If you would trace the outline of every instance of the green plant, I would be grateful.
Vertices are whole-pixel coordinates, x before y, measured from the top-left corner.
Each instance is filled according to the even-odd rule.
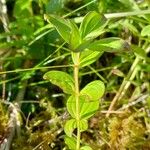
[[[65,139],[65,143],[68,145],[69,149],[80,150],[85,150],[92,149],[88,146],[83,144],[81,145],[81,132],[87,130],[88,126],[88,119],[95,114],[99,107],[99,99],[103,96],[105,89],[104,83],[99,80],[93,81],[87,84],[83,89],[79,90],[79,69],[80,69],[92,63],[98,59],[102,55],[104,51],[111,52],[117,52],[125,49],[125,41],[119,38],[113,38],[115,37],[93,40],[98,37],[105,32],[105,28],[108,22],[104,16],[94,11],[88,13],[84,18],[79,28],[72,20],[66,20],[60,17],[52,15],[45,17],[50,24],[54,27],[65,41],[65,42],[69,44],[70,49],[70,53],[72,57],[73,65],[73,74],[72,76],[65,72],[54,70],[48,72],[44,75],[44,79],[46,79],[63,89],[63,92],[69,95],[67,102],[67,109],[72,118],[73,119],[67,120],[65,125],[64,130],[66,134]],[[74,134],[75,128],[77,132],[76,135]]]

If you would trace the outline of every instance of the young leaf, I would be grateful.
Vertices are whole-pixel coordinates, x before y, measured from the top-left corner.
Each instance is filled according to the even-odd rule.
[[[76,48],[77,46],[78,48],[79,43],[80,45],[81,40],[79,31],[77,25],[72,21],[70,21],[71,29],[70,42],[69,43],[72,51],[73,49],[73,52]]]
[[[67,144],[70,150],[75,150],[76,148],[76,139],[72,137],[65,136],[65,140],[66,146]]]
[[[72,133],[77,126],[76,124],[76,120],[74,119],[70,119],[72,120],[68,120],[65,125],[64,128],[64,130],[67,136],[71,137],[72,135]]]
[[[111,37],[112,38],[107,38],[96,41],[90,44],[89,47],[86,47],[90,50],[95,51],[99,51],[114,52],[121,52],[127,50],[127,51],[129,50],[129,46],[127,42],[119,38]]]
[[[92,39],[98,36],[104,32],[103,29],[106,24],[106,18],[102,15],[101,15],[98,13],[94,11],[90,12],[84,17],[84,18],[80,26],[80,30],[82,39],[86,40],[88,39]]]
[[[45,15],[45,19],[54,26],[63,39],[68,43],[69,43],[70,39],[71,27],[70,29],[69,23],[70,22],[68,22],[64,19],[60,17],[53,15],[48,15],[50,16]]]
[[[64,92],[65,93],[69,94],[73,94],[74,92],[74,81],[72,77],[68,74],[64,72],[60,71],[52,70],[54,71],[50,71],[44,74],[43,78],[50,81],[52,83],[60,87]]]

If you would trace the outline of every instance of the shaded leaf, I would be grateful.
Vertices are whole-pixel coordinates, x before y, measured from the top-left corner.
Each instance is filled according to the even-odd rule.
[[[72,77],[68,74],[64,72],[60,71],[57,71],[53,70],[55,71],[50,71],[44,74],[43,78],[50,81],[52,83],[60,87],[64,92],[65,93],[69,94],[73,94],[74,92],[74,81]]]
[[[79,31],[77,25],[72,21],[70,21],[71,29],[70,42],[69,43],[71,47],[72,48],[70,49],[74,51],[79,44],[80,44],[81,40]]]
[[[106,22],[106,18],[102,15],[101,15],[98,13],[94,11],[90,12],[84,17],[84,18],[80,26],[81,38],[84,39],[92,39],[98,36],[104,32],[103,30],[103,26],[105,26]]]
[[[111,72],[116,75],[121,77],[125,77],[124,73],[118,69],[112,69],[112,71]]]
[[[72,120],[68,120],[65,125],[64,128],[64,130],[67,136],[71,137],[72,135],[72,133],[77,126],[76,124],[76,120],[74,119],[70,119]]]
[[[141,71],[150,72],[150,65],[148,64],[139,64],[139,66],[138,66]]]
[[[144,51],[145,50],[140,47],[136,45],[133,45],[132,43],[131,48],[132,50],[135,54],[143,59],[147,58],[146,57],[146,52]]]
[[[86,47],[90,50],[95,51],[99,51],[114,52],[121,52],[127,50],[127,51],[129,50],[129,46],[127,42],[119,38],[113,37],[109,38],[107,38],[96,41],[90,44],[89,47]]]
[[[45,17],[44,15],[45,19],[53,25],[64,40],[68,43],[69,43],[70,39],[70,35],[71,29],[69,25],[69,22],[68,22],[64,19],[60,17],[53,15],[45,15]]]

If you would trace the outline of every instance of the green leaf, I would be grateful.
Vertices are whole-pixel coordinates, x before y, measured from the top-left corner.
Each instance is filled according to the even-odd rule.
[[[81,90],[79,99],[80,99],[79,103],[80,117],[80,118],[85,119],[89,118],[98,110],[99,106],[99,99],[104,93],[105,88],[103,82],[99,81],[101,80],[97,80],[95,81],[94,81],[85,86],[86,87],[82,90]],[[67,109],[70,114],[73,118],[76,118],[77,114],[76,113],[76,105],[75,96],[73,95],[71,96],[70,96],[67,102]]]
[[[88,121],[85,119],[81,119],[80,122],[80,131],[82,132],[88,129]]]
[[[105,25],[106,25],[106,18],[102,15],[101,15],[98,13],[94,11],[90,12],[84,17],[84,18],[80,26],[81,38],[85,40],[92,39],[98,36],[104,32],[103,30]]]
[[[77,26],[73,21],[70,21],[71,29],[70,42],[69,43],[71,47],[71,51],[72,49],[73,51],[77,48],[75,47],[79,47],[78,46],[81,42],[80,34]]]
[[[141,32],[141,36],[150,36],[150,25],[148,25],[144,27]]]
[[[44,74],[43,78],[50,81],[52,83],[60,87],[64,92],[65,93],[69,94],[73,94],[74,92],[74,81],[72,77],[68,74],[64,72],[60,71],[52,70],[54,71],[50,71]]]
[[[89,118],[97,111],[99,107],[99,103],[100,99],[104,93],[105,89],[104,83],[102,81],[98,80],[91,82],[84,87],[81,91],[80,94],[82,105],[80,105],[80,113],[81,117],[85,119]]]
[[[150,65],[148,64],[139,64],[139,69],[142,71],[149,72],[150,74]]]
[[[99,100],[91,100],[87,99],[87,96],[85,95],[83,95],[79,97],[80,101],[79,104],[80,114],[80,118],[84,119],[88,119],[89,118],[98,110],[99,106]],[[75,96],[70,96],[67,102],[67,109],[70,115],[74,118],[78,117],[77,116],[76,111],[76,105]]]
[[[67,109],[70,115],[74,118],[76,118],[76,106],[75,95],[74,97],[73,95],[69,97],[67,101]]]
[[[75,150],[76,148],[76,139],[72,137],[65,136],[65,140],[66,146],[67,144],[70,150]]]
[[[72,120],[68,120],[65,125],[64,128],[64,130],[67,136],[71,137],[72,135],[72,133],[77,126],[76,121],[75,119],[70,119]]]
[[[136,45],[133,45],[132,43],[131,47],[132,51],[138,56],[143,59],[147,58],[146,57],[146,52],[144,51],[145,50],[140,47]]]
[[[85,146],[81,147],[81,150],[92,150],[92,148],[88,146]]]
[[[86,49],[91,45],[92,41],[93,40],[90,40],[86,41],[82,41],[82,43],[73,51],[77,52],[81,52]]]
[[[68,22],[64,19],[60,17],[53,15],[48,15],[50,16],[46,15],[44,16],[47,21],[53,25],[64,40],[68,43],[69,43],[70,39],[71,29],[69,25],[70,25],[69,22]]]
[[[113,37],[110,38],[107,38],[96,41],[90,44],[89,47],[86,47],[90,50],[95,51],[99,51],[114,52],[120,52],[128,50],[127,51],[129,50],[129,46],[127,42],[119,38]]]
[[[84,67],[89,65],[96,61],[103,53],[103,52],[96,51],[92,51],[87,49],[85,50],[82,52],[81,51],[80,60],[80,67]]]
[[[102,97],[103,93],[104,95],[105,87],[103,82],[99,80],[94,80],[96,81],[91,82],[88,84],[81,90],[80,95],[86,95],[89,100],[97,100]]]
[[[13,11],[14,18],[15,17],[22,18],[20,17],[24,18],[22,17],[26,18],[29,17],[33,14],[32,9],[32,1],[30,0],[23,0],[19,1],[21,0],[16,0],[15,5]]]

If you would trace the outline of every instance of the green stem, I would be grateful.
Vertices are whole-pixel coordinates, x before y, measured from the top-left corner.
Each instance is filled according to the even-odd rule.
[[[74,73],[75,87],[75,92],[76,106],[76,115],[77,129],[77,139],[76,150],[79,150],[80,148],[80,139],[81,135],[80,128],[80,113],[79,98],[79,78],[78,80],[79,74],[79,53],[76,53],[75,56],[75,61],[76,59],[74,66]]]

